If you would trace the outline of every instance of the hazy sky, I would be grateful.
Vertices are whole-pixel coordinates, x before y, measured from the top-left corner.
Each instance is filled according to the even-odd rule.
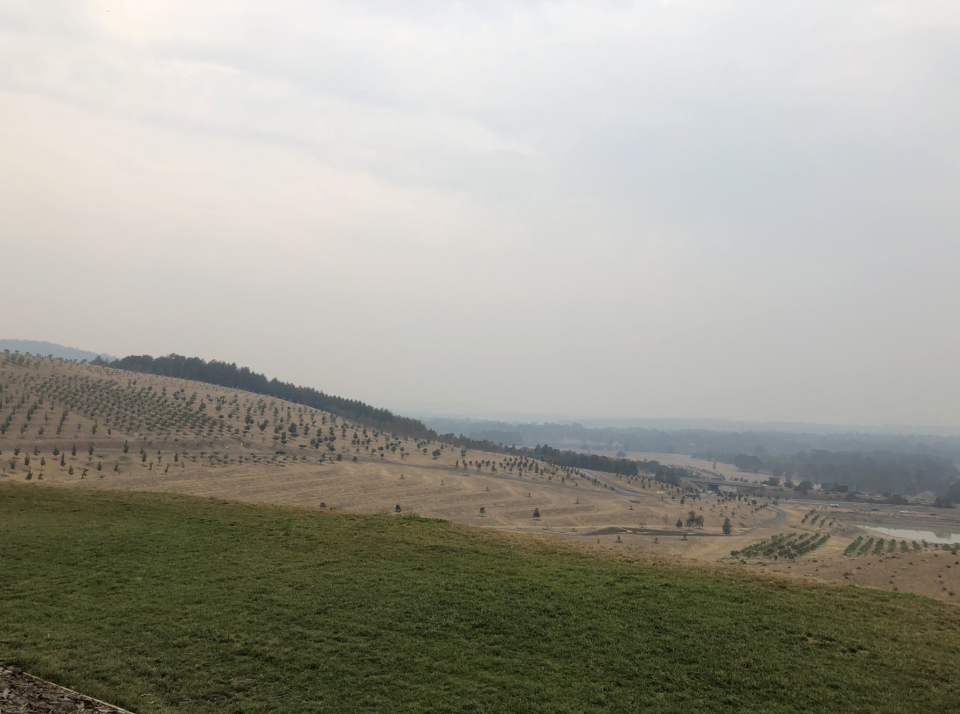
[[[689,417],[956,425],[960,416],[960,2],[929,1],[473,2],[47,2],[4,0],[0,10],[0,337],[43,339],[114,354],[175,352],[234,361],[279,377],[397,409],[476,414]]]

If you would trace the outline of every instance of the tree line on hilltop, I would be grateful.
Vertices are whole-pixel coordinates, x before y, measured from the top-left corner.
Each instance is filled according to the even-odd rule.
[[[267,377],[248,368],[217,360],[206,361],[200,358],[172,354],[155,358],[148,355],[128,356],[103,365],[131,371],[205,382],[225,387],[263,394],[333,413],[348,419],[361,421],[384,428],[390,427],[408,435],[422,437],[431,433],[424,424],[418,420],[396,415],[387,409],[375,407],[360,401],[328,394],[310,387],[299,386]]]
[[[439,434],[419,420],[398,415],[387,409],[372,406],[361,401],[327,394],[319,390],[273,379],[244,367],[218,360],[207,361],[200,358],[172,354],[156,358],[148,355],[129,356],[113,361],[94,360],[94,364],[135,372],[204,382],[270,396],[331,413],[385,430],[419,439],[443,441],[459,448],[513,454],[531,454],[531,449],[508,446],[485,439],[476,439],[452,433]],[[625,459],[614,459],[605,456],[589,455],[538,446],[532,453],[541,460],[561,466],[596,470],[626,475],[636,475],[638,471],[636,463]]]
[[[622,458],[615,458],[594,454],[587,454],[570,451],[564,451],[545,445],[537,445],[533,450],[534,456],[549,463],[572,468],[602,471],[619,475],[637,475],[639,471],[637,462]]]

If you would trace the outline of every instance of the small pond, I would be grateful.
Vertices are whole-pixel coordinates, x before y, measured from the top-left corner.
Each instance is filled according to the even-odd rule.
[[[910,541],[915,541],[919,542],[924,540],[929,543],[946,544],[960,543],[960,533],[948,531],[914,530],[910,529],[892,528],[876,526],[869,526],[868,529],[896,539]]]

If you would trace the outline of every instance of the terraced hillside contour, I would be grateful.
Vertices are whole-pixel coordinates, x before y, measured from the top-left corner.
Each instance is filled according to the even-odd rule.
[[[55,359],[0,353],[0,463],[3,478],[81,487],[168,491],[282,504],[337,507],[366,512],[413,512],[487,526],[564,534],[574,538],[601,527],[668,528],[680,535],[674,523],[691,509],[682,490],[658,482],[648,473],[635,478],[607,475],[604,479],[627,485],[637,497],[624,496],[573,470],[524,455],[475,451],[440,442],[412,438],[277,398],[201,383]],[[738,528],[746,529],[770,516],[759,507],[710,505],[700,535],[719,532],[724,517],[733,514]]]
[[[755,498],[694,493],[659,482],[647,472],[634,477],[596,472],[582,474],[523,454],[486,452],[406,436],[281,399],[192,381],[125,371],[74,362],[0,352],[0,481],[81,488],[171,492],[263,503],[342,509],[365,513],[417,514],[498,529],[543,534],[626,551],[688,556],[890,589],[904,590],[960,602],[960,562],[925,544],[898,544],[894,553],[886,542],[882,553],[858,554],[868,533],[845,523],[844,509],[811,510],[809,505],[770,504]],[[818,547],[790,547],[782,552],[759,546],[782,534]],[[859,537],[856,559],[842,554]]]

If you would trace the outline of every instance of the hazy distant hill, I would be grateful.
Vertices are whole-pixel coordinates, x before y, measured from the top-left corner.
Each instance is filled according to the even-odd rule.
[[[945,436],[917,433],[908,435],[859,432],[852,430],[845,433],[789,431],[688,429],[657,429],[642,427],[591,426],[583,423],[526,423],[437,417],[424,419],[424,424],[440,433],[457,433],[473,439],[486,439],[495,443],[530,447],[537,444],[544,444],[559,448],[577,448],[614,452],[618,451],[686,454],[732,463],[734,455],[788,456],[819,450],[838,452],[884,452],[932,456],[950,459],[960,465],[960,436]]]
[[[102,353],[88,351],[44,341],[9,339],[0,339],[0,351],[7,350],[12,352],[17,351],[42,356],[50,356],[79,361],[84,360],[91,361],[98,357],[107,361],[115,361],[116,357]]]

